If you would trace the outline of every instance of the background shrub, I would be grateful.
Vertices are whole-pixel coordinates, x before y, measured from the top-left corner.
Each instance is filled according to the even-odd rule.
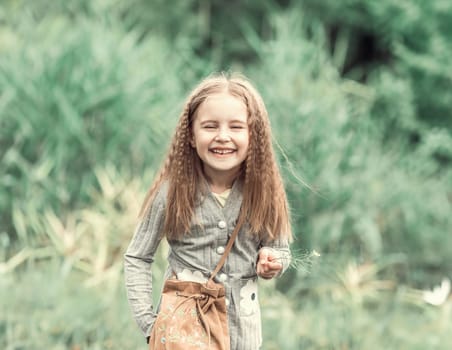
[[[170,5],[160,0],[119,2],[113,1],[7,1],[0,5],[0,291],[0,347],[7,349],[47,348],[52,349],[132,349],[145,345],[127,310],[122,277],[122,255],[132,235],[141,201],[164,155],[186,95],[197,81],[213,71],[240,71],[251,78],[263,96],[270,113],[275,147],[285,177],[295,234],[293,267],[279,280],[261,284],[265,349],[313,349],[450,348],[450,324],[447,320],[451,302],[445,283],[429,299],[427,291],[449,279],[452,266],[451,218],[452,148],[448,58],[452,53],[450,41],[451,5],[443,1],[283,1],[257,2],[184,1]],[[162,245],[153,268],[156,277],[155,300],[165,265],[166,245]]]

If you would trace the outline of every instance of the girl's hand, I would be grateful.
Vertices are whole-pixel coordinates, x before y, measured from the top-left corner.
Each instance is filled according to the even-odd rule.
[[[258,276],[265,279],[269,279],[273,278],[279,274],[282,269],[282,264],[276,261],[277,257],[272,251],[271,249],[263,248],[259,252],[258,260],[257,262],[256,271]]]

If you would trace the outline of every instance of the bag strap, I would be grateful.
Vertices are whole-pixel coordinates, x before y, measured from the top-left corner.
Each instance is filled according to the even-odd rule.
[[[223,266],[230,252],[236,238],[237,237],[241,227],[243,224],[245,219],[245,215],[242,213],[240,213],[238,221],[232,234],[225,248],[225,250],[221,258],[216,267],[212,273],[209,279],[209,282],[212,282],[214,278]]]

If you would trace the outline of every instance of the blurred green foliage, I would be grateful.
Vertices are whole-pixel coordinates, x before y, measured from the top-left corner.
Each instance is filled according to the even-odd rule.
[[[423,291],[452,275],[452,117],[451,74],[447,63],[452,55],[452,4],[447,1],[387,0],[313,1],[235,1],[195,0],[175,2],[135,0],[126,2],[111,0],[46,1],[4,0],[0,6],[0,347],[7,349],[133,349],[143,342],[127,311],[121,277],[122,254],[130,238],[144,192],[163,159],[186,94],[197,81],[213,71],[240,71],[250,77],[262,94],[270,113],[276,148],[285,177],[296,237],[293,247],[295,267],[275,283],[262,285],[264,349],[431,349],[450,349],[450,299],[437,308],[425,303]],[[160,277],[164,268],[164,246],[155,265],[156,275]],[[320,251],[320,258],[307,252]]]

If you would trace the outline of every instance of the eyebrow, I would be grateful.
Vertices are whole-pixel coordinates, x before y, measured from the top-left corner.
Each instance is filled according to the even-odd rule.
[[[218,120],[211,119],[207,120],[201,121],[201,125],[208,123],[218,123]],[[229,121],[229,123],[234,123],[247,124],[247,121],[245,121],[237,119],[232,119],[234,120]]]

